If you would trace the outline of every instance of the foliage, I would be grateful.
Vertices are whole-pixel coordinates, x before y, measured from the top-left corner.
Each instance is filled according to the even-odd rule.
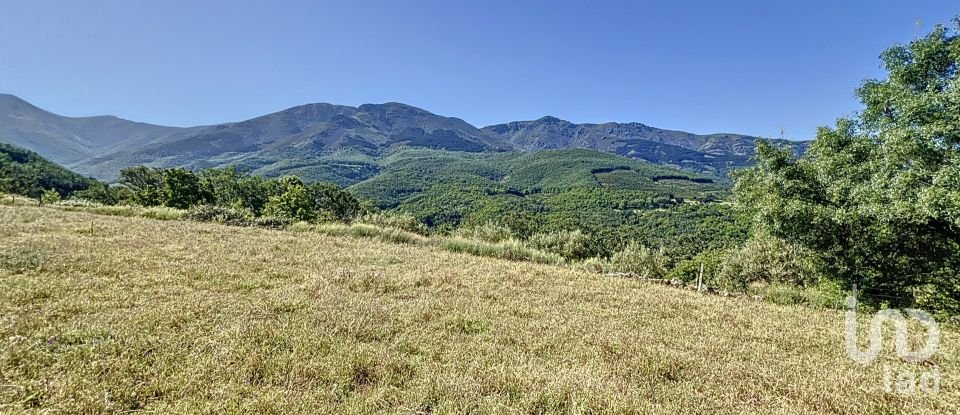
[[[805,286],[817,281],[817,262],[813,253],[799,246],[788,243],[782,239],[766,235],[756,235],[748,240],[743,246],[729,251],[724,256],[716,278],[707,281],[707,285],[720,287],[728,290],[745,291],[749,284],[760,282],[765,283],[781,283],[796,286]]]
[[[520,241],[512,239],[499,242],[490,242],[472,239],[465,239],[457,237],[440,239],[439,243],[440,247],[451,252],[466,253],[479,256],[521,261],[528,261],[551,264],[560,264],[564,262],[564,258],[556,254],[543,252],[527,246]]]
[[[56,190],[51,188],[43,192],[40,199],[42,204],[53,204],[59,202],[61,199],[60,194]]]
[[[824,273],[848,285],[859,284],[868,300],[872,293],[901,298],[888,301],[897,307],[918,302],[918,290],[952,294],[956,279],[955,265],[960,261],[960,77],[960,39],[956,31],[938,25],[931,33],[908,44],[894,46],[881,55],[888,78],[866,81],[857,92],[865,108],[856,118],[839,120],[834,129],[821,128],[808,152],[797,160],[788,152],[764,144],[757,147],[757,166],[739,175],[735,191],[740,205],[752,213],[757,229],[797,243],[815,252],[821,259]]]
[[[671,269],[668,275],[669,279],[677,279],[689,283],[696,283],[700,277],[702,270],[703,283],[709,286],[715,281],[721,270],[724,258],[728,251],[712,249],[703,251],[692,258],[679,262],[675,267]]]
[[[59,197],[66,197],[76,192],[87,189],[98,183],[96,180],[79,175],[45,159],[34,152],[7,144],[0,143],[0,193],[7,193],[25,196],[36,199],[40,199],[43,193],[51,189],[57,193]]]
[[[318,222],[333,220],[347,221],[352,219],[361,212],[359,201],[347,192],[331,184],[322,184],[318,183],[306,184],[298,178],[291,176],[285,176],[278,180],[281,193],[270,197],[263,211],[264,215],[289,218],[293,220],[311,222]]]
[[[252,212],[214,205],[201,205],[193,208],[186,214],[185,219],[201,222],[212,222],[235,226],[246,226],[251,224],[254,218]]]
[[[663,249],[655,250],[632,241],[627,247],[613,255],[605,267],[605,271],[626,272],[635,274],[641,278],[662,278],[666,276],[669,260]]]
[[[212,198],[210,192],[201,185],[200,178],[192,172],[181,168],[165,169],[162,174],[162,187],[160,191],[160,200],[163,206],[181,209],[186,209],[190,207],[208,203]]]
[[[530,237],[526,242],[529,246],[539,250],[556,254],[561,256],[569,260],[578,260],[588,258],[598,254],[598,250],[592,237],[579,230],[572,231],[560,231],[545,233],[537,233]]]

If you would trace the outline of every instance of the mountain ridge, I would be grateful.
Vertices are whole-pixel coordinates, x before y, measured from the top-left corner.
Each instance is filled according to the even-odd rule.
[[[405,103],[363,104],[357,107],[324,103],[304,104],[245,120],[204,126],[172,127],[136,122],[113,116],[65,117],[46,110],[10,94],[0,94],[0,141],[29,149],[79,172],[110,181],[119,169],[138,164],[200,168],[239,164],[254,170],[285,162],[302,165],[315,158],[338,151],[355,151],[377,158],[399,147],[420,147],[464,152],[507,151],[534,152],[553,149],[585,148],[695,171],[722,174],[730,169],[747,165],[757,137],[728,133],[702,135],[653,127],[637,122],[573,123],[550,115],[529,121],[516,121],[479,128],[459,118],[443,116]],[[803,150],[807,142],[776,141]]]

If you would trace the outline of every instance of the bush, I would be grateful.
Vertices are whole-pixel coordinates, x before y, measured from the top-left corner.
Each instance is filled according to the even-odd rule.
[[[272,216],[262,216],[254,219],[253,224],[254,226],[262,228],[275,229],[282,229],[290,225],[294,222],[292,219],[284,217]]]
[[[59,202],[61,198],[60,194],[54,189],[51,188],[44,191],[41,196],[41,200],[42,204],[53,204]]]
[[[163,207],[146,207],[134,205],[103,205],[96,203],[92,203],[69,201],[63,201],[53,205],[53,206],[70,211],[82,211],[96,214],[112,216],[133,217],[141,217],[162,220],[175,220],[184,217],[188,211],[173,208]]]
[[[666,277],[669,260],[662,249],[657,250],[653,250],[645,246],[632,242],[625,249],[614,254],[608,263],[609,271],[634,273],[642,278],[661,278]]]
[[[185,217],[190,220],[201,222],[212,222],[235,226],[247,226],[251,224],[253,219],[252,212],[219,206],[207,205],[202,205],[192,209],[187,213]]]
[[[71,198],[67,200],[62,200],[58,202],[53,204],[55,207],[68,208],[89,208],[100,207],[105,206],[101,203],[86,199]]]
[[[428,239],[420,235],[395,228],[384,228],[367,224],[356,224],[350,225],[339,223],[325,223],[327,224],[316,225],[314,229],[321,233],[333,236],[346,236],[376,239],[387,242],[410,244],[419,244],[426,243]]]
[[[554,264],[561,264],[565,261],[560,255],[541,251],[525,246],[522,242],[515,240],[510,240],[497,243],[493,243],[453,237],[440,240],[439,244],[441,248],[449,251],[461,253],[468,253],[473,255],[498,258],[502,259],[530,261],[541,263]]]
[[[744,292],[749,284],[758,282],[774,284],[778,283],[791,284],[797,286],[804,286],[817,281],[815,257],[811,253],[800,247],[789,243],[779,238],[761,234],[750,238],[742,247],[729,251],[725,256],[716,279],[711,284],[725,289]]]
[[[596,254],[596,250],[593,245],[592,238],[579,230],[573,231],[562,231],[547,233],[536,233],[527,240],[527,244],[532,247],[542,251],[554,253],[570,260],[578,260],[586,258]]]
[[[667,278],[674,279],[678,279],[687,282],[696,282],[700,276],[701,264],[703,267],[703,278],[705,283],[709,285],[710,282],[715,280],[719,274],[726,251],[718,250],[710,250],[702,252],[691,259],[679,262],[669,273]]]
[[[367,213],[356,219],[357,223],[373,225],[383,228],[393,228],[422,235],[429,235],[429,228],[423,223],[416,219],[413,215],[408,213],[386,212],[377,212],[375,213]]]
[[[514,239],[514,233],[510,228],[493,222],[486,222],[480,225],[459,228],[453,234],[454,237],[462,239],[471,239],[491,243],[497,243],[509,240]]]

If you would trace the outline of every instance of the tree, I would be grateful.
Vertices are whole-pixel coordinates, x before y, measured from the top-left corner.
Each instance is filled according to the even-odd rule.
[[[210,193],[201,184],[199,177],[189,170],[178,168],[164,170],[162,176],[162,184],[160,192],[160,200],[164,206],[182,209],[186,209],[198,205],[205,203],[212,199]]]
[[[46,189],[41,195],[39,204],[52,204],[60,201],[61,197],[59,193],[54,189]]]
[[[157,206],[163,203],[161,195],[161,187],[163,183],[163,174],[161,170],[145,166],[137,166],[120,170],[120,175],[119,182],[121,186],[127,189],[131,192],[131,198],[133,202],[145,206]]]
[[[264,209],[264,215],[271,216],[280,217],[309,222],[317,219],[319,214],[315,200],[310,193],[307,187],[299,178],[291,176],[285,176],[278,180],[279,186],[282,191],[279,195],[270,197]]]
[[[316,203],[316,207],[320,210],[329,212],[335,219],[343,221],[350,220],[357,216],[361,211],[361,204],[354,196],[335,185],[328,183],[313,183],[310,187],[310,192]]]
[[[797,160],[789,150],[762,143],[757,146],[757,166],[738,174],[735,192],[739,204],[753,215],[755,228],[813,250],[822,260],[824,273],[848,284],[859,284],[863,295],[895,305],[923,304],[926,298],[936,298],[937,303],[925,305],[960,310],[960,286],[957,271],[960,260],[960,50],[960,40],[955,29],[938,26],[929,34],[906,45],[895,45],[881,55],[888,79],[865,81],[856,93],[865,107],[856,117],[838,120],[835,128],[821,128],[807,153]]]

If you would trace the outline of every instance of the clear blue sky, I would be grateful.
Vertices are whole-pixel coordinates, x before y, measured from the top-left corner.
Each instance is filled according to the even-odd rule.
[[[536,118],[547,114],[577,122],[630,121],[700,133],[733,132],[775,137],[783,127],[788,138],[810,138],[817,128],[859,108],[852,92],[863,78],[881,76],[877,56],[886,46],[914,38],[919,20],[924,32],[960,13],[953,1],[885,1],[498,1],[290,1],[0,0],[0,92],[13,93],[51,111],[71,116],[112,114],[139,121],[180,126],[235,121],[309,102],[327,102],[350,105],[399,101],[481,125]]]

